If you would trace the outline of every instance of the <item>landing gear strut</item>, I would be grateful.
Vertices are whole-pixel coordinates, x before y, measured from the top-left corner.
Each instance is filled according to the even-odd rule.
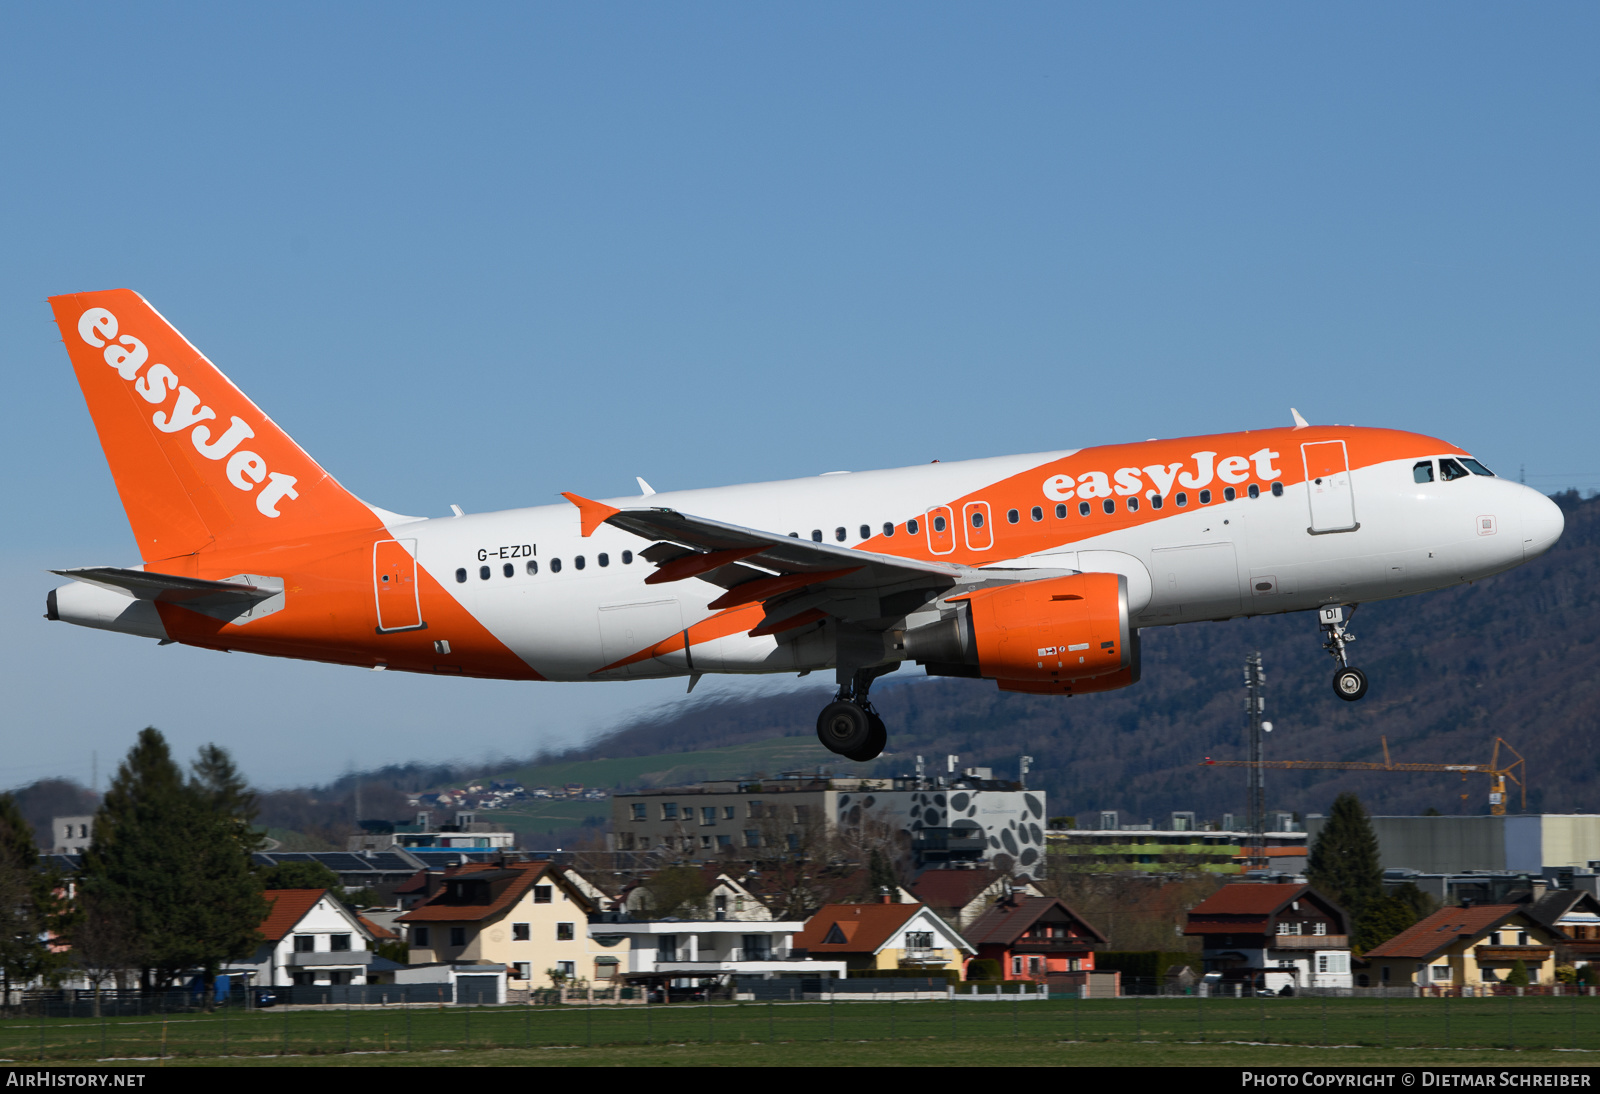
[[[1368,679],[1361,670],[1349,665],[1345,646],[1357,638],[1345,629],[1357,605],[1326,607],[1319,609],[1319,622],[1325,636],[1324,647],[1339,665],[1333,680],[1333,690],[1341,699],[1352,702],[1360,699],[1368,692]]]
[[[887,741],[886,726],[867,698],[871,683],[877,676],[898,668],[898,664],[857,670],[847,684],[841,686],[834,700],[818,715],[817,734],[820,742],[831,751],[857,762],[870,761],[882,753]]]

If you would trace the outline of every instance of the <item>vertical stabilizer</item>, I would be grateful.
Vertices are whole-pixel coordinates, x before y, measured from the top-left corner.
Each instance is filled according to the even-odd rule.
[[[241,546],[371,526],[377,521],[370,509],[346,491],[137,293],[120,289],[53,297],[49,299],[144,561],[148,562],[190,554],[212,545]]]

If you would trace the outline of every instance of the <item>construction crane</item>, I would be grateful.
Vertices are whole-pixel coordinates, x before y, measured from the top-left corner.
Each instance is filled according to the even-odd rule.
[[[1215,760],[1207,756],[1201,766],[1246,767],[1279,769],[1384,771],[1410,773],[1450,772],[1461,773],[1464,781],[1468,774],[1477,773],[1490,775],[1489,803],[1491,815],[1502,816],[1506,813],[1506,781],[1514,782],[1521,791],[1522,809],[1526,811],[1525,761],[1517,751],[1500,737],[1495,737],[1491,760],[1485,764],[1452,764],[1396,763],[1390,760],[1387,739],[1382,737],[1384,762],[1304,760]],[[1502,746],[1515,758],[1513,762],[1501,765],[1499,755]]]

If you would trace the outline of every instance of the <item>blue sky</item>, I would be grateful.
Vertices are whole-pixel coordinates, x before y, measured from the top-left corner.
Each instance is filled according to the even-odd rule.
[[[137,556],[44,297],[121,285],[139,290],[346,485],[375,504],[419,515],[540,503],[567,489],[595,496],[632,492],[634,474],[666,489],[1286,423],[1291,404],[1313,421],[1406,427],[1441,436],[1543,489],[1600,488],[1589,413],[1598,389],[1600,10],[1592,5],[898,4],[753,5],[10,5],[0,19],[0,346],[9,398],[0,401],[4,507],[5,785],[59,772],[87,779],[91,749],[106,768],[145,723],[164,727],[183,750],[217,739],[266,784],[320,779],[356,764],[530,752],[679,696],[682,684],[505,685],[417,679],[173,648],[44,623],[45,567],[135,561]]]

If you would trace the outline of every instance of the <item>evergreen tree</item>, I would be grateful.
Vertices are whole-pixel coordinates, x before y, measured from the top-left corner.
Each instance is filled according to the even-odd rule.
[[[879,848],[873,848],[869,857],[868,883],[871,889],[870,900],[877,901],[886,889],[892,901],[898,901],[898,880],[888,856]]]
[[[146,728],[120,767],[96,817],[94,837],[83,861],[82,884],[87,905],[117,909],[131,959],[141,970],[144,987],[165,986],[187,971],[200,971],[209,984],[222,962],[248,955],[254,949],[267,908],[242,835],[241,818],[249,806],[238,793],[244,785],[220,748],[203,754],[195,779],[186,783],[159,730]]]
[[[33,829],[22,814],[12,793],[0,794],[0,976],[6,990],[41,979],[49,980],[64,962],[64,956],[53,951],[44,937],[60,930],[64,923],[64,905],[58,894],[62,881],[54,874],[41,870]]]
[[[259,812],[259,803],[227,751],[212,743],[202,747],[192,767],[194,785],[213,813],[228,819],[228,824],[236,830],[235,837],[246,853],[253,853],[265,845],[264,834],[257,830],[253,823]]]
[[[313,860],[292,860],[274,865],[262,872],[263,883],[266,889],[330,889],[337,897],[343,892],[339,876],[323,863]]]
[[[1327,821],[1310,851],[1306,875],[1312,886],[1338,903],[1354,917],[1358,917],[1366,905],[1382,897],[1382,869],[1380,865],[1378,843],[1365,810],[1354,793],[1344,793],[1337,798]]]

